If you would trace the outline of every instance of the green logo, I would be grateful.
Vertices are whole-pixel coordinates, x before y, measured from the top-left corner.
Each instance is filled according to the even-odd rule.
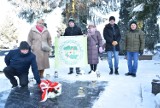
[[[60,53],[59,58],[59,59],[65,63],[65,64],[69,65],[73,65],[77,64],[82,57],[83,53],[83,51],[80,45],[81,44],[74,40],[69,40],[65,41],[61,46],[60,44],[59,51],[59,55]]]

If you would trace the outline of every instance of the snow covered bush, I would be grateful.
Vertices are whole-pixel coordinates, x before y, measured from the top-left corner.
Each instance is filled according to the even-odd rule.
[[[160,108],[160,93],[158,93],[155,98],[156,107],[154,108]]]

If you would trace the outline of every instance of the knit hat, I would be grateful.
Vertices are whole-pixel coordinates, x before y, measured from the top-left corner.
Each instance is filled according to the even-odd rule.
[[[90,27],[94,27],[95,26],[94,23],[90,22],[88,25],[88,29]]]
[[[114,16],[110,16],[109,21],[114,20],[115,22],[115,17]]]
[[[74,19],[72,18],[70,18],[68,22],[69,24],[69,22],[73,22],[74,24]]]
[[[137,26],[137,22],[134,20],[132,20],[129,25],[131,26],[131,24],[136,24]]]
[[[20,43],[20,47],[18,47],[22,50],[27,49],[28,51],[30,47],[29,44],[25,41],[23,41]]]

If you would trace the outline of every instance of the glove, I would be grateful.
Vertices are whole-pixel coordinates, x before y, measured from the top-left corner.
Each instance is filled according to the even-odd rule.
[[[140,50],[139,53],[141,57],[143,54],[143,50]]]
[[[104,51],[102,47],[99,47],[99,52],[102,53]]]

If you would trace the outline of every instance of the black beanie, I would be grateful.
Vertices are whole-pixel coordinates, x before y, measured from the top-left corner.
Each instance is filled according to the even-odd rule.
[[[109,21],[114,20],[115,22],[115,17],[114,16],[110,16]]]
[[[129,25],[131,26],[131,24],[136,24],[137,26],[137,22],[133,20],[134,21],[131,21]]]
[[[73,22],[74,24],[74,19],[72,18],[70,18],[68,22],[69,24],[69,22]]]
[[[18,47],[22,50],[23,49],[24,50],[25,49],[29,50],[30,46],[29,45],[26,41],[22,41],[20,44],[20,47]]]

